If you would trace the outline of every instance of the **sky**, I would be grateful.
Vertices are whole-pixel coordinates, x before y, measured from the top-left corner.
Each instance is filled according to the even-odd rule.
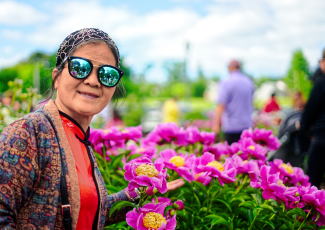
[[[325,47],[325,0],[319,0],[162,0],[158,1],[146,0],[113,0],[60,0],[50,1],[44,0],[6,1],[0,0],[0,68],[13,65],[27,57],[35,51],[41,51],[50,54],[56,52],[60,44],[68,34],[82,28],[93,27],[101,29],[109,34],[117,44],[126,63],[133,70],[134,74],[141,74],[149,64],[153,67],[146,72],[146,79],[153,82],[163,82],[168,78],[163,66],[166,60],[178,61],[187,60],[187,71],[189,76],[194,79],[199,67],[206,76],[218,76],[222,78],[227,78],[227,65],[231,59],[241,60],[244,64],[245,72],[254,77],[266,76],[277,77],[284,77],[289,68],[293,52],[298,49],[302,50],[312,69],[317,67],[322,51]],[[189,49],[185,50],[188,42]]]

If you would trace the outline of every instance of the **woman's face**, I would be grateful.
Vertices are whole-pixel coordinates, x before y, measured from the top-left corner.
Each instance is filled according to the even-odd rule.
[[[89,59],[95,65],[89,76],[85,79],[74,79],[69,73],[68,68],[68,64],[66,64],[62,72],[55,82],[55,88],[57,91],[57,97],[55,103],[60,110],[73,118],[77,121],[84,118],[92,118],[93,115],[97,114],[105,108],[113,96],[116,87],[107,87],[100,84],[97,77],[97,67],[106,64],[114,66],[116,65],[116,60],[110,48],[104,43],[98,44],[87,44],[82,46],[72,54],[72,55]],[[52,76],[54,77],[58,69],[54,69]]]

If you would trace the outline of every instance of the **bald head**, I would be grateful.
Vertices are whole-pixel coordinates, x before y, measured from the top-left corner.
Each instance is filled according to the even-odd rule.
[[[235,70],[240,70],[241,66],[240,62],[237,60],[232,60],[228,65],[228,69],[230,73]]]

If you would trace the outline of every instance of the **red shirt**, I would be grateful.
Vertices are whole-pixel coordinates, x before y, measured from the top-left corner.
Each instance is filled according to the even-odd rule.
[[[88,153],[85,144],[80,141],[76,136],[76,135],[84,141],[85,134],[81,127],[70,117],[60,112],[60,115],[67,138],[74,157],[75,162],[77,171],[80,190],[81,205],[77,225],[77,229],[84,230],[91,230],[93,225],[97,210],[98,206],[98,195],[95,183],[93,177],[92,168]]]

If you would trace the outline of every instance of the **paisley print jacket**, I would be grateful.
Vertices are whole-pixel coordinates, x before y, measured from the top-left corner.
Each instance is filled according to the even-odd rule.
[[[58,143],[59,142],[66,172],[66,178],[69,196],[69,201],[71,205],[72,228],[76,229],[80,207],[80,193],[77,173],[73,155],[67,140],[58,110],[54,102],[51,99],[47,104],[35,112],[25,116],[6,127],[0,135],[0,229],[26,229],[30,230],[39,229],[63,229],[61,209],[60,184],[61,168],[61,161]],[[104,182],[98,168],[93,152],[91,150],[91,154],[94,160],[94,171],[95,179],[98,185],[100,203],[99,210],[97,229],[103,229],[105,224],[106,225],[125,220],[125,212],[120,213],[111,218],[108,218],[109,210],[113,203],[119,200],[129,200],[125,190],[115,194],[108,195]],[[54,126],[54,130],[46,117],[50,118]]]

